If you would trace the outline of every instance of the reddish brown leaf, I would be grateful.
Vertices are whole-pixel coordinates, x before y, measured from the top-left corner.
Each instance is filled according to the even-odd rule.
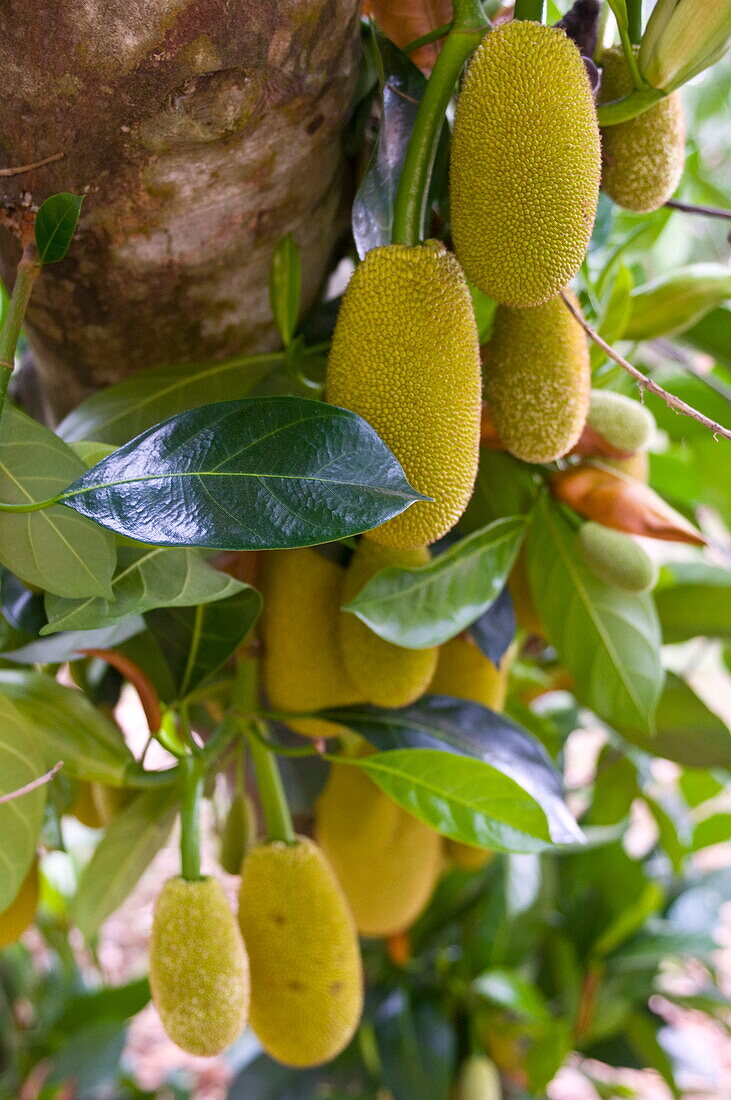
[[[423,36],[450,22],[453,15],[452,0],[364,0],[363,14],[373,18],[387,37],[402,49]],[[432,70],[441,46],[441,41],[422,47],[410,55],[413,62],[428,75]]]
[[[150,732],[155,733],[160,729],[161,721],[161,712],[159,696],[156,689],[147,674],[126,656],[118,651],[107,649],[88,648],[79,650],[80,653],[102,659],[118,670],[123,677],[134,687],[137,692],[147,720]]]

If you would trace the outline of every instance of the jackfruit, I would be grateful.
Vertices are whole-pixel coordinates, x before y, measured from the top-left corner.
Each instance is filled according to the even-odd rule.
[[[393,245],[373,249],[357,268],[344,295],[334,332],[327,373],[327,398],[332,404],[350,409],[368,421],[394,453],[412,486],[431,500],[417,502],[400,515],[367,533],[368,539],[397,550],[429,545],[450,530],[461,516],[469,500],[477,472],[481,403],[479,346],[473,306],[465,278],[455,258],[437,241],[428,241],[416,247]]]
[[[505,23],[486,35],[470,62],[456,109],[451,155],[451,221],[456,254],[468,278],[488,297],[511,307],[536,306],[556,296],[578,271],[587,250],[596,213],[601,169],[599,132],[592,90],[579,50],[562,30],[523,20]]]
[[[271,842],[252,846],[244,859],[239,897],[239,921],[250,958],[252,990],[251,1025],[268,1055],[292,1067],[310,1067],[330,1060],[347,1045],[358,1024],[362,1010],[363,994],[362,970],[356,930],[342,890],[322,850],[311,839],[299,836],[294,844]]]
[[[485,394],[493,422],[504,447],[515,456],[527,462],[542,463],[553,461],[567,453],[580,437],[588,413],[591,375],[587,341],[583,330],[559,296],[540,306],[518,310],[500,306],[496,311],[492,335],[486,350],[485,375]]]
[[[284,711],[312,711],[328,707],[346,706],[363,700],[355,686],[350,682],[340,650],[338,633],[342,587],[345,575],[343,568],[311,549],[268,551],[262,577],[264,604],[261,626],[264,649],[262,666],[264,687],[272,708]],[[306,736],[322,738],[337,736],[343,727],[318,719],[293,719],[287,723],[296,732]]]
[[[460,1068],[455,1091],[455,1100],[502,1100],[502,1090],[499,1072],[493,1062],[484,1055],[474,1054],[464,1060]]]
[[[257,822],[256,811],[252,801],[246,793],[236,792],[233,797],[225,820],[221,836],[219,859],[221,866],[227,873],[235,875],[240,874],[242,862],[249,845],[256,837]]]
[[[447,860],[462,870],[473,872],[483,869],[494,859],[495,853],[491,851],[453,840],[445,837],[444,848],[444,853]]]
[[[438,649],[434,647],[418,650],[404,648],[382,639],[355,615],[348,612],[342,612],[340,618],[340,644],[347,671],[351,681],[370,704],[383,707],[404,707],[423,694],[436,668]],[[431,558],[427,548],[408,550],[394,550],[364,538],[359,543],[347,568],[342,598],[345,606],[377,572],[390,566],[415,567],[427,564]]]
[[[646,447],[656,427],[654,418],[649,410],[637,401],[624,395],[608,390],[591,390],[587,422],[603,439],[618,451],[626,452],[629,456]]]
[[[40,887],[38,861],[34,859],[23,881],[15,898],[7,908],[0,913],[0,949],[5,947],[17,941],[25,930],[33,923],[38,905]]]
[[[510,655],[504,657],[500,668],[496,667],[473,642],[462,637],[457,637],[440,646],[436,671],[427,691],[432,694],[442,694],[477,702],[499,713],[505,704],[509,666],[511,662]]]
[[[657,580],[657,567],[641,546],[628,535],[593,521],[587,521],[579,530],[579,541],[583,555],[592,572],[607,583],[630,592],[645,592],[652,588]]]
[[[359,932],[368,937],[388,936],[405,930],[414,922],[429,900],[441,870],[442,856],[440,835],[402,809],[382,792],[366,773],[353,764],[334,763],[326,785],[315,806],[315,837],[332,864],[345,893]]]
[[[195,1055],[212,1056],[226,1049],[239,1035],[246,1023],[249,999],[249,973],[246,952],[235,920],[220,884],[213,877],[190,882],[178,877],[170,879],[164,884],[155,904],[150,945],[150,983],[153,1000],[167,1034],[182,1049]]]
[[[674,192],[682,174],[685,156],[685,125],[680,93],[676,91],[667,96],[645,112],[625,122],[602,128],[602,186],[607,195],[622,208],[638,213],[651,212],[661,207]],[[634,86],[622,49],[616,46],[602,54],[602,80],[599,96],[600,103],[610,102],[621,98],[633,90]]]

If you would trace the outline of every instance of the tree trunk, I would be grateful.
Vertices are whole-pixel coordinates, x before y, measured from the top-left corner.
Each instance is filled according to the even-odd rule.
[[[342,134],[355,74],[359,0],[4,0],[0,14],[0,158],[4,166],[22,165],[61,152],[61,160],[0,181],[0,202],[12,209],[62,190],[86,194],[79,231],[66,260],[44,272],[31,303],[26,326],[51,416],[60,417],[88,393],[141,367],[269,349],[277,344],[268,303],[268,271],[274,244],[291,230],[304,255],[304,306],[314,301],[342,221]],[[8,230],[0,231],[0,261],[6,281],[11,283],[20,248]]]

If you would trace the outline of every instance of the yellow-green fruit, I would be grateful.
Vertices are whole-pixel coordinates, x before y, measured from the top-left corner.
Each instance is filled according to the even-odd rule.
[[[583,555],[590,569],[606,583],[631,592],[644,592],[653,587],[657,580],[657,567],[641,546],[628,535],[595,522],[584,523],[579,532],[579,541]]]
[[[255,807],[247,794],[236,791],[233,797],[225,821],[221,836],[219,861],[223,869],[230,874],[236,875],[240,873],[243,858],[250,844],[256,838],[257,820]]]
[[[322,850],[309,838],[299,837],[293,845],[277,842],[254,845],[244,859],[239,897],[239,921],[250,958],[252,991],[251,1025],[267,1053],[280,1062],[296,1067],[312,1066],[331,1060],[347,1045],[358,1024],[362,1010],[363,990],[362,970],[356,930],[342,890]]]
[[[77,818],[81,823],[89,828],[100,829],[104,827],[106,823],[100,810],[97,800],[94,795],[94,784],[80,779],[77,783],[75,798],[70,808],[69,813]]]
[[[629,121],[602,128],[602,187],[614,202],[631,212],[644,213],[658,209],[671,197],[682,175],[685,156],[685,131],[683,110],[680,95],[676,90],[648,110]],[[602,80],[599,99],[602,104],[619,99],[633,90],[634,85],[621,48],[613,48],[602,55]]]
[[[601,170],[599,129],[591,86],[579,50],[562,30],[527,21],[512,21],[487,34],[469,65],[456,111],[451,156],[451,219],[456,254],[468,278],[490,297],[503,304],[515,307],[535,306],[557,295],[579,269],[587,250],[596,213]]]
[[[445,837],[444,848],[444,853],[447,860],[462,870],[474,872],[482,869],[494,860],[495,852],[465,844]]]
[[[609,390],[591,390],[587,422],[610,445],[620,451],[634,453],[646,447],[656,428],[654,417],[648,409],[632,398]]]
[[[605,457],[601,459],[602,465],[610,467],[628,476],[645,484],[649,484],[649,459],[646,451],[639,451],[634,454],[624,459],[616,459]]]
[[[340,640],[342,653],[350,680],[367,701],[374,705],[385,707],[405,707],[424,693],[434,673],[438,651],[436,647],[418,650],[403,648],[382,639],[354,614],[343,611],[340,618]],[[428,549],[396,550],[382,546],[367,539],[361,539],[348,567],[342,596],[343,605],[347,604],[377,572],[392,566],[411,568],[427,564],[431,558]]]
[[[263,666],[264,686],[272,709],[284,711],[312,711],[329,707],[345,706],[364,700],[348,677],[340,650],[338,633],[344,569],[315,551],[308,548],[268,552],[262,578],[264,605],[261,626],[264,647]],[[342,730],[338,725],[318,719],[291,720],[288,725],[298,733],[313,737],[333,737]]]
[[[403,810],[383,793],[364,772],[354,765],[334,763],[325,788],[316,805],[315,836],[332,864],[345,893],[359,932],[365,936],[386,936],[408,929],[429,900],[441,869],[441,836]]]
[[[9,906],[0,915],[0,949],[5,947],[17,941],[21,935],[33,922],[38,905],[40,884],[38,862],[35,858],[24,879],[16,896]]]
[[[460,1068],[456,1087],[455,1100],[502,1100],[502,1091],[500,1077],[496,1066],[490,1059],[483,1055],[474,1054],[466,1059]]]
[[[402,549],[429,545],[448,531],[460,518],[469,500],[477,472],[481,406],[479,345],[473,307],[465,278],[456,259],[434,240],[415,247],[392,245],[371,250],[356,270],[344,295],[333,337],[327,375],[327,400],[359,414],[375,428],[401,464],[412,487],[432,500],[414,503],[405,512],[366,534],[383,546]]]
[[[436,671],[429,688],[430,694],[442,694],[477,702],[496,712],[503,710],[506,699],[509,658],[504,657],[500,670],[486,657],[474,643],[458,636],[441,646]]]
[[[553,461],[567,453],[579,439],[585,423],[588,410],[591,378],[589,353],[585,333],[559,296],[540,306],[519,310],[501,306],[496,310],[492,335],[486,351],[485,376],[485,394],[492,419],[502,443],[509,452],[526,462],[541,463]]]
[[[168,1035],[182,1049],[195,1055],[212,1056],[226,1049],[239,1035],[246,1023],[249,998],[249,973],[246,952],[235,920],[220,884],[211,877],[192,882],[173,877],[165,883],[155,904],[150,945],[150,983],[153,1000]]]

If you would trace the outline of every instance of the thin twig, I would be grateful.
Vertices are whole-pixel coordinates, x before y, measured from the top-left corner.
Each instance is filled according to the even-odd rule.
[[[65,154],[61,152],[24,166],[4,168],[0,169],[0,177],[9,177],[21,174],[59,160],[63,158]]]
[[[731,431],[706,416],[663,388],[636,368],[615,351],[584,319],[562,291],[561,296],[566,306],[593,342],[603,349],[608,356],[634,378],[641,391],[646,390],[656,395],[675,411],[688,416],[706,427],[716,436],[720,435],[731,441]]]
[[[693,204],[671,199],[666,201],[665,205],[671,208],[690,213],[729,220],[731,220],[731,210],[727,209],[703,205]]]
[[[18,789],[0,797],[0,805],[9,802],[51,781],[63,765],[63,761],[59,761],[52,769],[40,777]]]

